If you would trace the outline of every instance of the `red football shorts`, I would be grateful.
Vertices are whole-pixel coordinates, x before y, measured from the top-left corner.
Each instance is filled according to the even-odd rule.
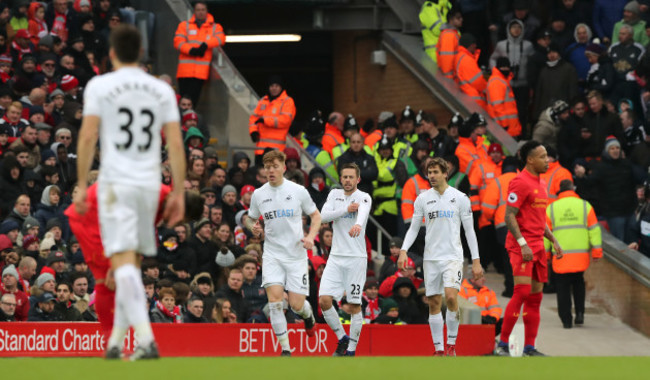
[[[531,246],[533,253],[533,260],[527,262],[523,260],[523,256],[519,247],[515,248],[508,248],[507,250],[510,258],[510,262],[513,270],[513,276],[521,276],[530,277],[537,282],[544,283],[548,282],[548,272],[547,257],[543,245],[541,246]]]

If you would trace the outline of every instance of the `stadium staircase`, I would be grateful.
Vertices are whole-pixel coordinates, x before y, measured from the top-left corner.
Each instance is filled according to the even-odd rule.
[[[421,83],[430,91],[431,95],[451,112],[459,112],[464,118],[476,111],[487,117],[490,140],[499,142],[509,152],[517,151],[517,142],[513,139],[472,100],[458,89],[456,84],[439,73],[437,66],[423,51],[418,15],[421,0],[386,0],[382,1],[350,0],[314,7],[314,29],[333,30],[366,28],[382,30],[381,46],[388,53],[392,55]],[[590,291],[596,298],[591,300],[629,325],[650,336],[650,260],[639,253],[630,249],[604,230],[603,239],[605,263],[597,266],[598,278],[591,279],[588,272],[586,277]],[[216,145],[220,156],[229,159],[234,151],[242,150],[250,152],[255,148],[248,137],[248,118],[256,106],[259,97],[220,47],[214,53],[210,83],[205,88],[196,110],[205,117],[212,137],[217,139]],[[156,13],[156,22],[148,54],[155,63],[156,73],[169,73],[173,78],[179,56],[172,43],[176,25],[192,16],[188,0],[166,0],[162,1],[132,0],[136,8]],[[292,140],[288,138],[287,143],[299,151],[305,170],[309,170],[316,164],[306,152]],[[476,323],[476,311],[470,311],[463,322]],[[376,221],[371,220],[384,235],[388,233]],[[614,283],[602,279],[624,279]],[[356,17],[352,23],[346,22],[352,15]],[[621,297],[621,292],[630,296]]]

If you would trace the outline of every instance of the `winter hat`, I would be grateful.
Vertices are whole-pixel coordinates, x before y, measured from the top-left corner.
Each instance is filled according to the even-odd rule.
[[[600,56],[603,52],[603,49],[601,45],[594,43],[590,43],[585,49],[585,53],[588,53]]]
[[[1,236],[0,234],[0,252],[13,248],[13,245],[11,241],[7,235],[2,234]]]
[[[256,191],[255,190],[255,187],[251,185],[247,185],[243,186],[240,192],[240,197],[247,193]]]
[[[605,142],[604,151],[607,152],[611,146],[618,146],[620,149],[621,145],[620,142],[617,140],[615,136],[611,135],[607,137]]]
[[[0,54],[0,63],[12,64],[12,60],[13,61],[11,56],[6,54],[2,54],[1,56]]]
[[[203,226],[210,223],[210,222],[207,218],[203,218],[194,224],[194,230],[196,231],[200,230]]]
[[[187,110],[183,115],[182,120],[183,125],[186,121],[190,120],[193,120],[198,121],[198,117],[197,113],[191,110]]]
[[[0,224],[0,234],[6,234],[11,231],[16,230],[20,230],[20,226],[19,225],[16,221],[7,219],[8,220],[6,220]]]
[[[638,2],[636,1],[631,1],[625,5],[624,10],[624,11],[628,11],[638,15],[640,14],[640,6]]]
[[[31,244],[35,243],[39,244],[39,240],[37,236],[33,235],[25,235],[23,239],[23,246],[22,244],[23,249],[27,250],[27,249]]]
[[[56,217],[48,220],[46,224],[46,228],[45,230],[46,232],[51,230],[51,229],[55,227],[60,227],[58,228],[62,229],[62,225],[61,221],[57,218]]]
[[[65,258],[63,252],[62,252],[58,250],[57,251],[51,252],[48,257],[47,262],[47,266],[51,266],[53,263],[58,262],[64,262]]]
[[[503,155],[503,151],[502,146],[498,143],[491,143],[488,149],[488,154],[490,154],[494,152],[497,152]]]
[[[42,287],[47,281],[55,281],[55,277],[51,274],[46,272],[45,273],[41,273],[37,278],[35,282],[35,286],[38,288]]]
[[[555,52],[560,53],[561,51],[559,44],[558,44],[555,42],[551,42],[549,45],[547,52]]]
[[[26,55],[25,53],[20,61],[21,64],[26,62],[28,61],[32,61],[30,62],[36,63],[36,59],[34,55],[30,53],[27,53]]]
[[[477,43],[476,39],[472,34],[468,33],[463,33],[459,40],[459,45],[464,47],[467,48],[473,44]]]
[[[500,57],[498,58],[497,58],[495,67],[497,68],[506,67],[510,68],[512,66],[508,57]]]
[[[388,312],[392,310],[399,310],[399,304],[391,297],[386,297],[388,298],[384,298],[381,302],[381,306],[382,314],[386,314]]]
[[[73,265],[78,264],[85,263],[85,259],[81,251],[82,250],[78,250],[72,257],[70,261],[71,264]]]
[[[248,210],[241,210],[236,213],[235,218],[236,223],[238,226],[243,228],[243,216],[248,213]]]
[[[51,49],[53,49],[52,48],[54,44],[54,37],[51,35],[47,35],[42,37],[41,37],[38,43],[38,46],[45,46]]]
[[[224,186],[221,193],[221,197],[224,198],[226,194],[232,192],[236,194],[237,192],[235,187],[229,184]]]
[[[14,276],[17,280],[19,279],[19,275],[15,267],[16,266],[12,264],[7,266],[6,266],[2,273],[2,277],[4,277],[6,275],[10,275]]]
[[[38,106],[34,105],[30,107],[29,110],[30,117],[35,114],[39,114],[45,115],[45,112],[43,107],[42,106]]]
[[[197,284],[205,284],[212,285],[212,281],[210,277],[211,276],[200,276],[202,277],[198,277],[196,281]]]
[[[225,253],[220,250],[217,255],[215,260],[217,264],[221,267],[229,267],[234,264],[235,260],[235,257],[233,253],[229,250]]]
[[[396,236],[391,238],[389,243],[389,247],[397,247],[401,248],[401,247],[403,244],[403,239],[399,237]]]
[[[65,96],[65,93],[60,89],[58,88],[53,91],[52,92],[49,96],[49,100],[52,101],[55,97],[60,96]]]
[[[21,231],[23,235],[27,235],[27,231],[31,228],[35,226],[40,226],[40,224],[36,218],[29,216],[25,218],[25,219],[22,226],[22,231]]]
[[[276,84],[280,85],[280,87],[284,88],[284,84],[282,78],[278,75],[273,75],[269,77],[267,82],[268,86],[270,86],[274,84]]]
[[[76,88],[79,86],[79,81],[74,76],[70,75],[64,75],[61,81],[60,88],[65,92],[67,92]]]
[[[46,234],[46,235],[41,242],[40,246],[40,250],[42,251],[47,250],[51,250],[54,245],[55,247],[56,243],[53,237]]]
[[[19,29],[15,35],[14,38],[22,38],[29,39],[30,37],[29,32],[25,29]],[[637,6],[638,8],[638,3]]]
[[[204,148],[205,159],[212,158],[219,160],[218,159],[218,154],[215,148],[211,146],[208,146]]]

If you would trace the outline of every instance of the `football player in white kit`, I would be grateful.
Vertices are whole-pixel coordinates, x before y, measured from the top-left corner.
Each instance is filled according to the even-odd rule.
[[[123,25],[113,30],[110,37],[110,57],[115,71],[92,79],[85,88],[83,117],[77,149],[79,190],[74,201],[78,213],[84,214],[87,209],[86,192],[88,173],[93,159],[98,136],[100,140],[101,165],[98,181],[98,209],[102,241],[106,256],[110,258],[116,284],[114,326],[107,345],[106,359],[121,358],[125,334],[132,325],[140,343],[131,356],[132,360],[158,358],[158,351],[150,324],[139,266],[139,255],[154,256],[157,252],[154,222],[158,207],[161,182],[161,130],[164,131],[168,148],[174,186],[166,201],[163,218],[170,226],[181,221],[184,215],[184,193],[185,161],[175,94],[169,85],[145,73],[138,67],[141,45],[141,35],[135,27]]]
[[[406,235],[398,260],[398,267],[403,268],[408,259],[407,252],[415,240],[420,226],[424,217],[426,230],[423,267],[425,278],[425,288],[429,303],[429,323],[435,349],[435,356],[456,356],[455,347],[459,324],[457,295],[461,287],[463,268],[463,251],[461,243],[460,229],[462,223],[471,254],[473,276],[476,281],[483,276],[483,270],[480,263],[477,239],[474,231],[471,204],[468,196],[447,184],[448,164],[441,158],[434,158],[427,166],[428,178],[432,188],[420,194],[415,201],[412,223]],[[445,351],[443,332],[444,322],[441,313],[442,295],[444,291],[446,301],[447,347]]]
[[[365,230],[372,203],[370,195],[356,188],[361,179],[359,167],[353,163],[349,163],[342,166],[340,173],[340,179],[343,189],[335,189],[331,190],[321,212],[323,222],[333,221],[333,235],[331,251],[320,283],[319,296],[319,302],[325,320],[335,333],[339,341],[337,348],[333,356],[354,356],[362,328],[363,318],[361,308],[363,287],[366,281],[367,261]],[[338,315],[332,304],[333,299],[340,300],[345,292],[348,303],[352,305],[351,315],[350,336],[346,335]]]
[[[288,292],[289,304],[293,311],[304,320],[306,332],[310,337],[314,335],[315,320],[311,306],[306,300],[309,290],[308,260],[306,249],[313,249],[314,239],[318,232],[321,224],[321,217],[319,211],[304,187],[284,178],[286,155],[279,151],[270,151],[264,155],[263,161],[267,174],[268,182],[253,192],[246,225],[255,235],[264,236],[264,249],[262,271],[262,279],[269,302],[271,324],[282,348],[282,356],[291,356],[291,349],[288,336],[287,324],[282,305],[285,288]],[[308,234],[304,236],[302,218],[303,212],[311,217],[311,226]],[[264,227],[259,220],[260,216],[264,219]]]

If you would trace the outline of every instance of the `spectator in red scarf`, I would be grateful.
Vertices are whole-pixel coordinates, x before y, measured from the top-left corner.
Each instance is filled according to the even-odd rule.
[[[182,323],[182,317],[180,307],[175,304],[175,300],[176,296],[175,291],[171,288],[162,288],[158,294],[159,301],[156,301],[154,310],[150,314],[151,323]]]
[[[7,265],[2,272],[2,281],[0,284],[0,294],[3,295],[9,293],[14,295],[16,299],[16,304],[15,317],[16,321],[26,321],[29,313],[29,300],[27,294],[17,288],[19,279],[19,275],[14,265]]]
[[[68,0],[53,0],[46,10],[45,20],[51,33],[59,37],[64,42],[68,40],[68,36],[78,34],[77,12],[73,8],[72,4],[68,4]]]
[[[22,59],[25,54],[33,54],[35,50],[34,45],[30,41],[30,36],[28,30],[22,29],[18,30],[15,36],[10,48],[11,54],[13,60],[14,68]]]
[[[13,143],[20,135],[21,131],[30,123],[26,120],[21,118],[22,112],[23,107],[21,103],[16,101],[11,103],[7,108],[5,114],[1,120],[0,118],[0,125],[8,125],[10,128],[9,143]]]
[[[364,315],[364,323],[371,323],[381,312],[380,303],[381,299],[379,296],[379,283],[373,278],[369,278],[366,282],[364,286],[364,292],[362,298],[362,308]]]
[[[406,264],[404,269],[400,269],[393,275],[387,278],[381,284],[379,290],[379,294],[383,297],[391,297],[393,294],[393,286],[398,278],[404,277],[409,278],[416,289],[418,288],[423,281],[423,279],[415,276],[416,270],[415,264],[413,260],[409,258]]]

